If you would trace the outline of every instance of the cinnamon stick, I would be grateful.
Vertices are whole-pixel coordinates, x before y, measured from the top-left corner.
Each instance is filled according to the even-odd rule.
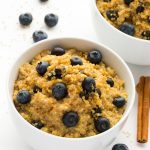
[[[137,86],[136,85],[136,89],[138,93],[138,110],[137,125],[137,141],[140,142],[142,141],[142,118],[143,112],[142,114],[143,108],[143,96],[144,98],[143,94],[144,88],[145,78],[143,77],[141,77],[139,82]]]
[[[139,82],[137,86],[136,87],[138,95],[138,115],[137,120],[138,118],[137,123],[137,141],[141,143],[146,143],[148,140],[148,133],[149,117],[149,113],[150,97],[150,77],[141,77]]]
[[[145,143],[148,141],[148,133],[149,119],[149,103],[150,95],[149,97],[150,93],[150,77],[145,77],[145,81],[144,92],[143,107],[143,127],[142,131],[143,129],[142,134],[142,142]]]

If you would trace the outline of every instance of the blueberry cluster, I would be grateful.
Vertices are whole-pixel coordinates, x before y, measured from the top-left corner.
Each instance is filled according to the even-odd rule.
[[[56,14],[50,13],[51,14],[47,14],[44,19],[44,21],[47,27],[51,28],[57,25],[58,21],[58,16]],[[19,17],[19,21],[22,26],[28,26],[32,23],[33,19],[33,17],[31,13],[23,13],[25,14],[21,14]],[[48,38],[48,34],[46,32],[39,30],[37,31],[35,31],[32,36],[33,37],[33,41],[35,42],[39,42],[40,41]],[[45,2],[49,0],[40,0],[41,2]]]

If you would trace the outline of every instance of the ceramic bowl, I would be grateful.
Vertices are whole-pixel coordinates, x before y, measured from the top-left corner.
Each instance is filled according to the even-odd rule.
[[[35,150],[47,150],[51,149],[56,150],[94,150],[99,149],[97,150],[102,150],[114,140],[124,125],[132,108],[134,101],[135,92],[134,87],[134,80],[131,71],[121,57],[112,50],[105,46],[99,43],[97,43],[83,39],[73,38],[58,38],[56,39],[50,39],[42,41],[36,44],[34,44],[16,59],[10,70],[8,80],[7,87],[8,101],[10,112],[11,117],[15,126],[16,126],[18,132],[23,140]],[[19,114],[14,105],[12,97],[13,93],[14,83],[17,78],[18,74],[18,69],[23,63],[28,62],[36,55],[45,49],[49,49],[58,44],[63,46],[67,48],[71,48],[73,47],[78,49],[82,51],[87,50],[88,51],[95,48],[101,51],[103,55],[103,59],[105,63],[115,69],[118,74],[125,82],[125,87],[128,93],[128,100],[126,110],[123,116],[119,122],[115,126],[104,133],[89,137],[81,138],[70,138],[60,137],[46,133],[36,128],[31,125]]]
[[[102,15],[99,11],[96,5],[96,0],[92,0],[92,7],[93,7],[92,11],[94,27],[97,35],[100,41],[101,42],[111,48],[115,51],[126,61],[133,64],[142,65],[150,65],[150,42],[149,40],[145,40],[130,36],[120,31],[109,23]]]

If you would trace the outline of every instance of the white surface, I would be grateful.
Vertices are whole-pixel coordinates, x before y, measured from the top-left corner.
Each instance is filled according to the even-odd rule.
[[[0,149],[5,150],[31,150],[22,140],[22,138],[17,135],[16,131],[8,113],[7,99],[6,94],[6,88],[5,90],[7,72],[11,64],[16,58],[26,47],[32,45],[32,35],[33,31],[40,29],[45,30],[49,34],[49,38],[66,35],[71,36],[85,37],[94,40],[98,41],[99,40],[95,34],[92,21],[91,14],[91,0],[49,0],[49,2],[44,4],[40,4],[37,0],[32,0],[32,2],[29,0],[7,0],[1,2],[0,9],[0,16],[1,20],[0,29],[1,36],[0,37],[0,68],[1,72],[0,77]],[[126,125],[123,130],[118,136],[115,143],[121,142],[125,143],[129,146],[130,150],[150,150],[150,137],[149,139],[149,143],[143,145],[136,143],[136,104],[130,116]],[[53,29],[47,29],[44,24],[43,19],[46,14],[51,12],[57,13],[59,16],[59,23],[57,27]],[[30,27],[26,28],[21,28],[18,22],[18,18],[19,14],[24,12],[32,12],[34,18],[33,22]],[[133,73],[136,81],[141,75],[150,75],[150,67],[140,67],[142,66],[129,65]],[[111,150],[111,146],[106,150]]]

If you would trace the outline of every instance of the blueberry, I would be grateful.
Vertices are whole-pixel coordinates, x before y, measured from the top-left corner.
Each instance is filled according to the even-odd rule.
[[[74,56],[76,57],[73,57],[70,59],[71,63],[72,66],[79,65],[83,65],[83,64],[82,60],[78,57]]]
[[[79,120],[79,117],[77,113],[72,111],[70,112],[66,112],[63,116],[62,120],[63,124],[67,127],[74,127],[78,124]]]
[[[80,98],[84,100],[84,99],[87,100],[89,99],[89,94],[86,92],[82,91],[82,93],[81,91],[79,95],[80,97]]]
[[[123,107],[126,103],[126,101],[124,97],[115,97],[113,100],[113,104],[118,108],[119,108]]]
[[[43,31],[35,31],[33,34],[33,40],[34,42],[38,42],[42,40],[49,38],[48,37],[47,33],[46,33]]]
[[[120,27],[119,30],[129,35],[134,36],[135,32],[135,28],[134,25],[128,22],[124,22]]]
[[[44,17],[46,18],[44,19],[46,24],[48,27],[52,27],[56,26],[56,25],[58,22],[58,16],[54,14],[48,14]]]
[[[36,85],[33,87],[33,92],[35,93],[42,92],[42,89]]]
[[[98,132],[101,133],[109,129],[110,129],[110,121],[106,118],[98,117],[100,118],[96,119],[94,123],[95,123],[95,127]]]
[[[39,1],[44,2],[49,1],[47,0],[41,0]]]
[[[114,80],[113,82],[112,78],[108,78],[106,81],[108,85],[109,83],[110,87],[113,87],[114,85]]]
[[[17,101],[22,104],[26,104],[30,102],[31,100],[31,95],[27,90],[23,90],[19,92],[18,91],[17,97]]]
[[[27,26],[30,25],[33,19],[32,15],[29,13],[24,13],[26,14],[21,14],[19,17],[19,21],[21,25]]]
[[[126,146],[128,145],[122,144],[115,144],[112,149],[113,150],[128,150],[130,149]]]
[[[37,71],[39,75],[43,76],[47,71],[47,69],[49,65],[49,63],[47,62],[41,61],[43,62],[38,63],[37,68],[36,66],[36,71]]]
[[[96,85],[95,80],[94,79],[90,77],[87,77],[83,80],[82,85],[83,90],[87,92],[88,93],[95,91]]]
[[[124,0],[124,3],[128,5],[135,0]]]
[[[101,114],[102,113],[102,109],[100,107],[96,107],[94,108],[93,109],[93,114]]]
[[[60,100],[66,97],[67,95],[68,94],[66,85],[63,83],[56,83],[52,88],[52,95],[58,100]]]
[[[114,10],[107,10],[106,14],[109,20],[113,21],[117,20],[118,16],[118,11]]]
[[[90,62],[94,64],[99,64],[102,60],[102,55],[100,51],[93,49],[95,50],[93,50],[89,52],[87,57]]]
[[[49,81],[50,80],[54,77],[57,79],[62,79],[62,73],[61,69],[55,69],[55,71],[51,72],[48,76]]]
[[[141,35],[143,39],[148,40],[150,40],[150,30],[145,30],[147,31],[143,31]]]
[[[32,123],[33,126],[39,129],[43,128],[44,126],[44,124],[39,120],[33,120]]]
[[[139,5],[136,9],[136,13],[140,13],[144,11],[144,9],[145,9],[143,5]]]
[[[65,49],[59,46],[55,46],[51,51],[51,55],[61,56],[61,55],[65,54]]]
[[[101,93],[102,94],[100,89],[98,88],[96,88],[96,92],[98,93],[99,97],[101,97]]]

